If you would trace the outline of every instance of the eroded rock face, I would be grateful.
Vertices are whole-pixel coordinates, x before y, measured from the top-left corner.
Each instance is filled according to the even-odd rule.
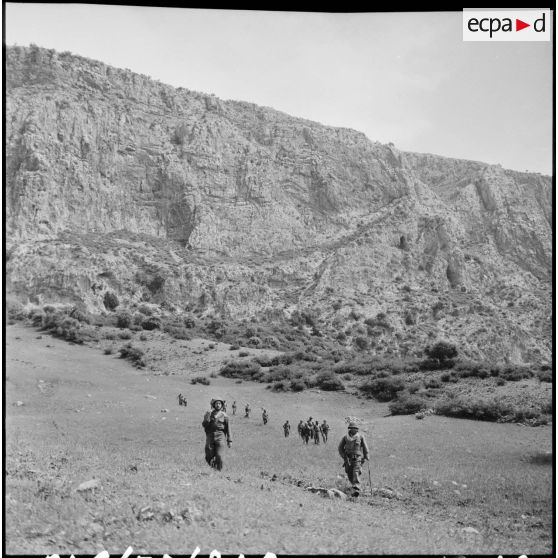
[[[347,327],[347,317],[355,308],[366,317],[385,312],[391,325],[373,333],[370,351],[412,355],[437,336],[456,341],[471,356],[530,363],[550,357],[551,178],[511,171],[481,163],[398,151],[395,147],[372,142],[357,131],[329,127],[247,103],[229,101],[156,82],[146,77],[76,56],[37,48],[9,47],[6,52],[6,195],[7,289],[22,300],[83,302],[90,310],[106,310],[103,301],[107,292],[115,293],[124,306],[145,300],[182,309],[214,312],[232,320],[258,315],[267,319],[286,319],[295,309],[312,308],[322,319],[321,329],[332,338]],[[350,330],[345,343],[364,333]]]

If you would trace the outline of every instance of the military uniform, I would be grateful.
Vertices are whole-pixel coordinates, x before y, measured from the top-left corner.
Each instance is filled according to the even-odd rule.
[[[316,444],[320,444],[320,431],[319,426],[317,420],[314,424],[312,428],[313,432],[314,442]]]
[[[368,459],[369,451],[367,444],[362,434],[358,432],[358,426],[353,421],[349,425],[349,433],[343,437],[338,447],[338,451],[344,462],[344,467],[349,480],[352,484],[353,496],[358,496],[360,493],[360,476],[362,472],[362,463]]]
[[[268,421],[268,414],[266,410],[264,410],[262,414],[262,418],[264,426]]]
[[[290,431],[290,427],[291,429],[288,419],[283,426],[284,431],[284,435],[285,437],[289,437]]]
[[[302,420],[301,420],[298,425],[297,427],[298,433],[301,438],[303,438],[303,434],[304,424]]]
[[[228,417],[226,413],[220,409],[216,409],[214,405],[219,400],[223,405],[223,401],[219,399],[214,399],[210,402],[214,410],[206,412],[202,424],[206,434],[205,457],[207,463],[218,470],[221,470],[223,466],[223,458],[225,443],[230,447],[232,440],[230,426]]]
[[[234,415],[236,415],[236,410],[237,406],[235,400],[232,405],[233,416]]]
[[[325,443],[327,442],[329,429],[330,428],[325,419],[320,427],[320,430],[322,434],[323,442]]]
[[[245,418],[249,418],[249,417],[251,410],[249,405],[247,404],[245,408]]]

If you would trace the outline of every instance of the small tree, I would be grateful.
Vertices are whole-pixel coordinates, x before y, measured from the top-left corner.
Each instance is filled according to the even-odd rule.
[[[441,362],[445,362],[453,359],[458,356],[458,351],[455,345],[444,341],[440,341],[433,346],[425,348],[425,354],[431,358],[439,360]]]

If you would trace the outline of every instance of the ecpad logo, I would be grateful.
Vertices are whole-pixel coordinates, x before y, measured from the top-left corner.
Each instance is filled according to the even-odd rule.
[[[463,41],[550,41],[551,17],[551,11],[547,9],[535,10],[473,10],[463,9]]]

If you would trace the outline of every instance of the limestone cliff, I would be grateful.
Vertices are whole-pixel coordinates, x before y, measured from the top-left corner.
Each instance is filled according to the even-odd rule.
[[[356,308],[365,316],[387,313],[391,326],[371,333],[373,352],[412,355],[437,336],[456,341],[471,356],[518,362],[548,361],[551,349],[551,178],[535,174],[520,173],[481,163],[399,151],[392,145],[379,144],[352,130],[329,127],[266,108],[164,85],[145,76],[66,53],[37,48],[12,47],[6,48],[6,200],[7,290],[22,299],[82,301],[92,310],[104,310],[103,296],[109,290],[118,294],[124,305],[143,300],[169,305],[177,312],[187,309],[218,313],[231,321],[254,316],[286,320],[294,309],[311,308],[320,315],[322,331],[333,338],[347,327],[347,317]],[[350,330],[347,343],[359,333]]]

